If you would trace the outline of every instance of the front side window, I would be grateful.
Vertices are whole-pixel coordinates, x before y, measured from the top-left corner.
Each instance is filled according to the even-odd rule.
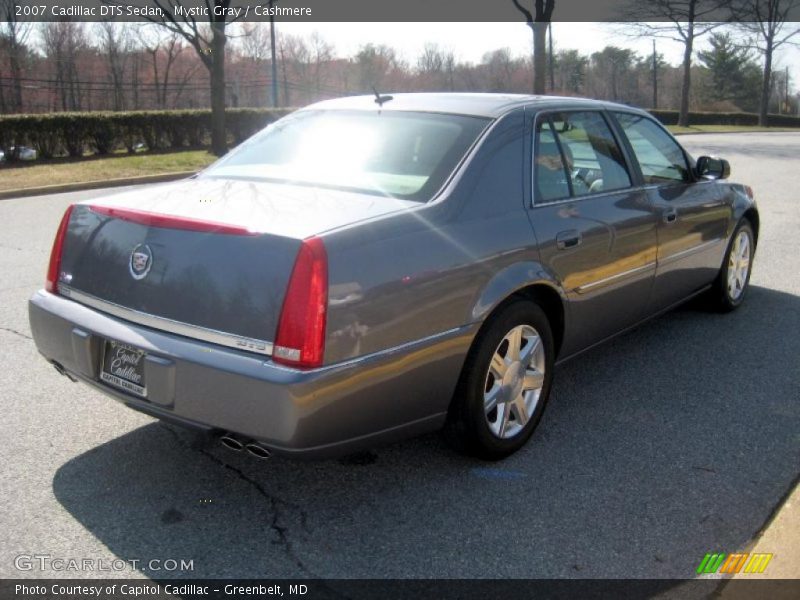
[[[233,178],[257,179],[299,185],[323,186],[419,201],[428,200],[442,185],[490,121],[484,118],[460,115],[387,111],[304,110],[280,120],[254,136],[204,172],[203,176]]]
[[[536,202],[547,202],[572,196],[582,196],[632,187],[632,182],[622,152],[602,114],[596,111],[558,112],[540,117],[537,124],[537,138],[534,156],[534,175]],[[558,170],[547,166],[556,164],[550,154],[559,156]]]
[[[690,182],[690,175],[685,156],[679,145],[654,122],[650,119],[642,116],[626,113],[616,113],[615,116],[630,142],[634,153],[642,171],[645,184],[658,184],[682,182]]]

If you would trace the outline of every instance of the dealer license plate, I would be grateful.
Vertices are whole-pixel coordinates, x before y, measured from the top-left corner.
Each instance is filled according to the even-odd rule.
[[[107,339],[104,346],[103,362],[100,376],[101,380],[113,386],[141,397],[146,397],[146,390],[144,364],[145,353],[139,349]]]

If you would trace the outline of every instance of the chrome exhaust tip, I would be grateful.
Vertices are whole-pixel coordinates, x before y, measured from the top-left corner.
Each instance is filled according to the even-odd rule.
[[[239,452],[245,448],[245,444],[239,439],[230,433],[226,433],[219,437],[221,444],[230,450]]]
[[[56,361],[51,361],[51,363],[55,369],[60,375],[64,376],[74,383],[78,381],[75,377],[73,377],[70,373],[66,371],[62,365]]]
[[[272,452],[267,448],[256,442],[249,442],[245,447],[248,452],[253,456],[259,459],[264,460],[271,458]]]

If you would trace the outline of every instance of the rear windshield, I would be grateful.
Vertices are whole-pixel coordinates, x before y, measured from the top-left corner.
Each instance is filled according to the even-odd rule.
[[[203,176],[268,180],[301,185],[323,186],[419,201],[428,200],[441,186],[488,123],[488,119],[469,116],[427,113],[305,110],[295,113],[271,125],[248,140],[204,172]]]

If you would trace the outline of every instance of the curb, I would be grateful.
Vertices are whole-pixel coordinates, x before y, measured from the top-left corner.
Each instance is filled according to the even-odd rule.
[[[772,599],[795,598],[797,589],[796,583],[800,573],[800,546],[796,534],[800,518],[800,475],[798,475],[786,491],[753,539],[740,550],[748,553],[767,553],[775,555],[769,562],[770,569],[765,573],[739,573],[721,579],[713,597],[722,600],[748,600],[753,597],[753,589],[767,593]],[[755,584],[743,584],[744,580],[772,580],[773,587],[755,587]]]
[[[25,188],[0,191],[0,200],[33,196],[62,193],[111,187],[153,183],[167,182],[190,177],[197,171],[186,171],[184,172],[174,172],[114,179],[51,185],[32,188]]]
[[[728,580],[757,579],[797,579],[800,575],[800,542],[796,535],[800,521],[800,475],[794,481],[787,492],[778,504],[757,536],[746,549],[752,552],[774,554],[774,560],[770,561],[768,570],[764,573],[754,573],[748,574],[740,572]]]
[[[750,131],[697,131],[674,133],[671,134],[676,137],[681,136],[709,135],[730,134],[753,134],[776,133],[798,133],[800,130],[792,129],[786,129],[775,128],[771,129],[766,129]]]

